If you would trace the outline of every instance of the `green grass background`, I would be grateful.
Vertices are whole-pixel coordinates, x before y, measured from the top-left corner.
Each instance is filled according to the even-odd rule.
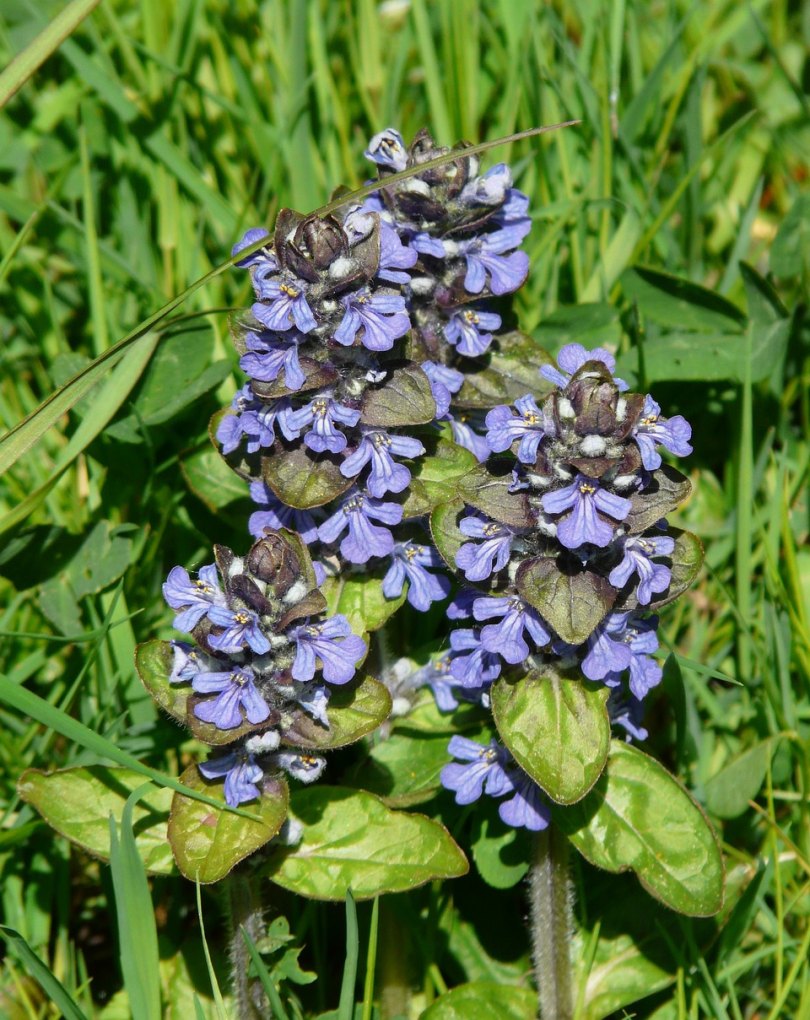
[[[710,809],[730,860],[750,889],[705,963],[694,929],[666,922],[672,957],[656,997],[638,1005],[638,1015],[661,1017],[810,1017],[807,951],[810,934],[810,557],[806,487],[810,420],[810,335],[805,312],[810,271],[807,184],[810,161],[810,9],[796,2],[589,0],[576,4],[522,0],[178,0],[105,0],[85,19],[92,4],[5,0],[0,11],[0,64],[25,51],[46,59],[0,76],[0,424],[10,430],[76,373],[225,260],[243,228],[271,222],[283,205],[306,211],[326,202],[337,184],[360,185],[369,171],[361,155],[370,134],[392,124],[407,138],[426,125],[441,142],[480,141],[575,117],[581,126],[494,150],[489,161],[507,160],[532,203],[531,274],[514,305],[523,328],[554,349],[567,339],[615,344],[629,369],[644,377],[644,339],[668,335],[628,284],[633,265],[652,266],[703,285],[753,317],[741,260],[774,283],[789,320],[786,354],[777,370],[753,382],[744,345],[734,374],[719,377],[698,347],[715,339],[704,320],[691,343],[694,371],[657,368],[655,392],[666,412],[683,411],[694,423],[693,498],[679,519],[707,544],[707,565],[695,590],[665,613],[664,632],[670,658],[656,751]],[[132,980],[123,988],[113,941],[137,923],[159,932],[165,1016],[221,1015],[205,971],[194,890],[177,877],[154,880],[151,905],[117,919],[110,872],[53,835],[15,795],[16,777],[28,766],[52,768],[98,760],[100,749],[62,735],[67,715],[164,773],[179,774],[185,736],[157,716],[133,672],[135,642],[168,630],[158,586],[172,564],[205,562],[211,541],[241,544],[247,505],[238,480],[211,479],[205,423],[232,395],[240,377],[228,335],[228,313],[248,302],[246,275],[226,270],[196,288],[151,331],[96,371],[97,385],[73,405],[54,403],[40,430],[0,442],[0,692],[0,912],[89,1018],[132,1016]],[[527,946],[493,948],[469,917],[453,916],[453,891],[428,890],[396,905],[401,925],[444,932],[431,958],[417,959],[415,1014],[448,986],[466,980],[524,981]],[[306,992],[310,1012],[335,1005],[344,949],[341,910],[281,900],[321,979]],[[21,942],[11,942],[0,975],[0,1015],[16,1019],[60,1015]],[[77,23],[63,43],[38,36],[66,5]],[[209,893],[201,900],[214,947],[220,944],[218,903]],[[486,901],[518,922],[522,909],[519,892]],[[600,936],[583,917],[587,948]],[[644,893],[625,883],[643,913]],[[48,703],[25,702],[26,690]]]

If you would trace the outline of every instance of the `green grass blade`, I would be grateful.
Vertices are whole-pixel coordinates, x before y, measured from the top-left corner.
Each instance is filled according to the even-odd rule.
[[[338,1011],[338,1020],[353,1020],[354,1010],[355,989],[357,974],[359,950],[359,941],[356,905],[350,889],[346,896],[346,953]]]
[[[93,10],[101,0],[72,0],[30,44],[21,53],[16,56],[0,75],[0,108],[4,107],[8,101],[76,28]]]
[[[30,976],[39,983],[48,998],[60,1011],[65,1020],[87,1020],[86,1014],[79,1007],[61,983],[33,951],[23,937],[13,929],[4,925],[0,925],[0,938],[4,939],[10,950],[21,962]]]
[[[375,975],[379,925],[379,897],[375,897],[373,902],[366,962],[366,968],[364,984],[363,1010],[361,1020],[371,1020],[373,1007]]]
[[[196,903],[205,960],[215,1006],[219,1020],[229,1020],[213,964],[206,936],[202,910],[201,893],[201,885],[196,881]]]
[[[151,1020],[161,1015],[161,1000],[158,941],[151,895],[144,867],[136,846],[132,826],[132,812],[137,801],[153,786],[150,782],[139,787],[128,797],[122,815],[119,841],[115,819],[110,815],[110,860],[115,900],[121,969],[133,1020]]]
[[[288,1016],[272,977],[247,930],[241,926],[241,932],[246,944],[247,949],[261,983],[270,1003],[275,1020],[289,1020]]]

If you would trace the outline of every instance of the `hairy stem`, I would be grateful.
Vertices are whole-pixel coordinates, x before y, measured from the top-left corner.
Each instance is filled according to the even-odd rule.
[[[409,1015],[411,992],[406,947],[402,937],[403,926],[393,912],[390,904],[383,898],[380,902],[380,919],[379,938],[380,944],[378,952],[379,964],[378,987],[382,1020],[391,1020]]]
[[[244,927],[255,944],[265,935],[264,913],[258,893],[248,872],[232,873],[224,883],[229,925],[229,954],[231,966],[232,986],[238,1020],[259,1020],[270,1015],[268,1002],[259,981],[249,979],[250,956],[242,933]]]
[[[535,835],[533,861],[530,873],[530,901],[534,967],[539,994],[540,1016],[543,1020],[571,1020],[573,1015],[570,940],[572,925],[571,892],[568,871],[568,841],[558,830],[552,826]]]

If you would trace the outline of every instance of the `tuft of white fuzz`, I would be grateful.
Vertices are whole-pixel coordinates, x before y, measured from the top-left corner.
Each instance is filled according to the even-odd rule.
[[[243,557],[234,557],[233,561],[229,568],[229,577],[233,577],[244,573],[244,561]]]
[[[605,454],[607,445],[605,439],[601,436],[593,434],[584,437],[581,442],[580,448],[584,456],[593,457],[601,456]]]
[[[412,706],[410,700],[404,697],[395,697],[392,702],[391,717],[396,718],[407,715],[410,711]]]
[[[627,409],[627,403],[624,397],[619,397],[617,401],[615,415],[618,422],[625,420]]]
[[[560,397],[557,403],[557,407],[560,417],[568,419],[572,419],[575,418],[575,411],[569,399],[565,397]]]
[[[271,752],[277,749],[280,743],[280,736],[277,730],[269,730],[261,734],[251,737],[246,741],[245,746],[248,753],[257,754],[262,754]]]
[[[401,182],[399,186],[402,191],[417,193],[426,197],[430,196],[430,187],[426,182],[414,177]]]
[[[287,592],[283,598],[283,603],[296,603],[302,599],[307,593],[308,588],[304,578],[299,578],[291,587]]]
[[[330,277],[337,278],[347,275],[354,269],[354,260],[347,256],[340,256],[331,263],[329,267],[328,273]]]
[[[435,282],[431,277],[413,277],[410,282],[410,290],[416,295],[421,296],[425,296],[430,294],[434,288]]]
[[[612,483],[615,488],[623,490],[626,490],[635,488],[637,484],[637,477],[634,475],[625,474],[616,476]]]

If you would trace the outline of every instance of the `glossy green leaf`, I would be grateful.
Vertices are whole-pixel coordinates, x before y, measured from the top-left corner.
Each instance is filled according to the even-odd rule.
[[[327,601],[328,613],[332,615],[339,613],[345,615],[355,633],[360,635],[377,630],[404,604],[407,594],[407,582],[400,597],[388,599],[382,592],[382,578],[365,576],[342,576],[327,577],[321,585],[320,589]]]
[[[389,378],[379,387],[367,389],[363,399],[361,420],[365,425],[386,427],[425,424],[435,419],[436,408],[428,379],[423,370],[415,365],[394,370]]]
[[[35,808],[49,825],[62,835],[93,855],[108,860],[110,853],[109,817],[111,813],[119,825],[128,796],[145,781],[143,775],[129,769],[95,765],[47,773],[34,769],[25,770],[18,782],[18,793]],[[137,848],[146,869],[154,874],[169,874],[175,869],[167,839],[167,824],[172,792],[166,788],[156,788],[138,801],[133,812]]]
[[[772,738],[749,747],[726,764],[707,781],[705,788],[705,800],[707,808],[712,814],[724,819],[736,818],[748,811],[749,801],[755,799],[765,779],[776,741]]]
[[[680,784],[658,762],[630,745],[614,740],[605,772],[589,795],[577,804],[555,812],[554,819],[585,858],[595,865],[613,872],[632,870],[649,893],[674,910],[692,916],[711,916],[721,909],[724,892],[724,865],[716,837],[704,814]]]
[[[433,452],[416,460],[412,468],[412,475],[403,509],[405,518],[426,514],[439,504],[455,497],[460,479],[477,466],[477,461],[474,455],[463,447],[442,437],[438,441]]]
[[[642,608],[653,610],[672,602],[691,586],[700,571],[704,557],[703,545],[696,535],[676,529],[669,529],[668,534],[675,539],[675,547],[671,556],[667,558],[671,568],[671,581],[666,591],[660,596],[654,595],[649,604]],[[627,585],[632,590],[629,595],[621,599],[618,608],[623,611],[638,608],[639,604],[636,595],[637,580],[634,576]]]
[[[286,817],[289,794],[286,783],[281,779],[264,779],[261,798],[246,805],[262,820],[253,820],[211,807],[178,793],[173,796],[168,827],[168,836],[178,868],[185,877],[206,884],[218,881],[230,872],[234,866],[263,846],[277,834]],[[205,780],[195,764],[185,770],[181,777],[182,785],[205,792],[225,805],[223,782]]]
[[[521,767],[559,804],[572,804],[582,799],[597,781],[606,764],[610,743],[610,725],[606,706],[608,691],[603,685],[592,684],[584,680],[533,672],[519,680],[499,679],[491,689],[492,710],[500,736]]]
[[[291,724],[282,728],[282,742],[291,746],[309,749],[324,749],[341,747],[357,741],[360,737],[375,730],[389,716],[391,709],[391,697],[386,687],[375,679],[367,676],[349,684],[332,688],[327,711],[330,727],[326,729],[304,712],[297,712]]]
[[[458,525],[458,520],[465,507],[464,500],[456,499],[440,505],[432,513],[430,519],[430,531],[435,546],[444,560],[453,571],[457,571],[456,555],[462,544],[469,539],[460,532]]]
[[[266,725],[256,726],[246,721],[243,725],[231,730],[222,730],[210,723],[203,722],[194,715],[193,706],[199,699],[193,692],[189,683],[171,683],[169,679],[172,671],[174,652],[170,642],[153,639],[137,646],[135,661],[137,672],[144,686],[156,703],[170,716],[190,728],[197,739],[214,746],[227,744]]]
[[[571,556],[540,557],[523,562],[517,570],[516,585],[519,593],[567,643],[577,645],[584,642],[609,612],[617,597],[617,592],[603,576],[584,568]]]
[[[246,507],[250,505],[248,484],[233,471],[219,453],[209,445],[181,460],[180,467],[186,482],[192,492],[214,513],[237,502],[244,501]]]
[[[459,480],[457,491],[459,497],[471,506],[481,511],[497,521],[516,527],[532,527],[535,523],[535,518],[529,507],[528,501],[524,493],[510,493],[508,489],[511,482],[511,467],[508,474],[500,476],[493,473],[493,465],[480,465]]]
[[[691,493],[691,484],[688,478],[669,465],[663,464],[653,473],[651,482],[643,492],[633,494],[630,498],[631,502],[631,510],[624,522],[630,534],[638,534],[646,530],[667,514],[678,507]]]
[[[537,993],[527,988],[480,981],[457,986],[439,997],[421,1014],[420,1020],[471,1020],[475,1018],[491,1017],[500,1020],[535,1020],[537,1013]]]
[[[453,407],[489,409],[498,404],[510,404],[527,393],[537,395],[548,390],[550,386],[540,374],[541,366],[552,363],[552,358],[536,339],[518,331],[498,335],[490,351],[481,359],[484,363],[481,368],[467,372],[461,389],[453,398]]]
[[[478,873],[487,884],[496,889],[512,889],[528,872],[531,855],[531,838],[527,830],[507,827],[498,817],[494,822],[486,815],[481,815],[480,819],[479,830],[471,845],[471,851]]]
[[[442,825],[422,815],[391,810],[370,793],[320,785],[294,791],[290,810],[304,828],[301,843],[293,848],[274,848],[264,872],[273,882],[301,895],[316,899],[342,900],[350,888],[355,899],[366,899],[382,893],[409,890],[433,879],[457,877],[466,873],[469,868],[464,855]]]
[[[692,282],[652,268],[637,266],[622,275],[621,284],[626,293],[636,301],[642,313],[657,322],[681,330],[692,330],[703,331],[709,334],[742,332],[747,318],[737,307],[719,294]]]
[[[262,457],[262,475],[267,484],[278,497],[288,505],[300,509],[309,509],[329,502],[348,489],[354,481],[342,475],[338,466],[330,454],[317,455],[302,445],[291,450]]]

